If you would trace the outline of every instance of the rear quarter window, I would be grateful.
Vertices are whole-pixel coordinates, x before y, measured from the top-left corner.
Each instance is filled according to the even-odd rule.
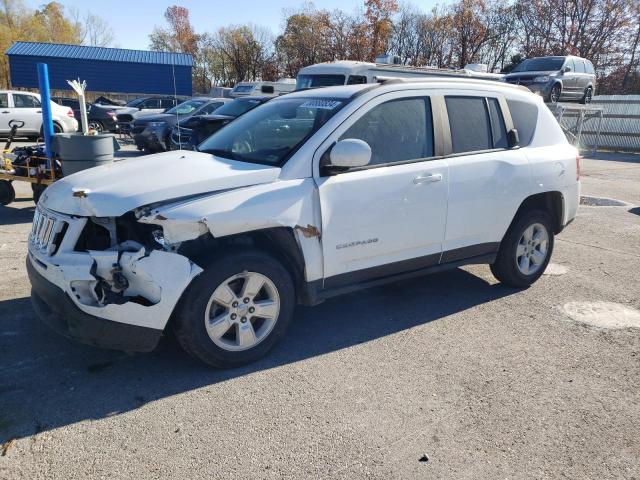
[[[518,100],[509,100],[508,98],[507,103],[514,126],[518,133],[521,147],[525,147],[529,145],[533,138],[537,124],[538,108],[536,105],[526,102]]]

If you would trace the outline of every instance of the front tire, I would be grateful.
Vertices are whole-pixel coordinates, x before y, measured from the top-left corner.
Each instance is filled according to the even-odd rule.
[[[547,267],[553,251],[554,243],[554,235],[550,216],[543,210],[533,210],[520,215],[508,230],[501,243],[496,260],[491,266],[491,271],[500,282],[511,287],[522,288],[528,287],[538,280]]]
[[[184,350],[192,356],[214,367],[221,368],[237,367],[254,361],[268,353],[284,334],[292,319],[295,306],[295,288],[290,274],[279,262],[269,255],[255,250],[233,252],[213,260],[188,288],[180,302],[173,320],[173,327],[178,341]]]
[[[591,104],[593,95],[593,91],[592,87],[588,87],[585,91],[584,95],[580,101],[581,104]]]
[[[560,84],[555,84],[550,91],[548,101],[553,104],[555,104],[559,102],[561,97],[561,88]]]

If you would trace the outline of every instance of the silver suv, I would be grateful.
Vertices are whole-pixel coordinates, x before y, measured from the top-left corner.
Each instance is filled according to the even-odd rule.
[[[537,57],[525,60],[516,66],[512,72],[505,77],[506,82],[525,86],[535,93],[542,95],[546,102],[555,103],[561,100],[577,100],[584,104],[590,103],[595,92],[596,82],[594,67],[590,61],[579,57],[571,56],[553,56],[549,57]]]

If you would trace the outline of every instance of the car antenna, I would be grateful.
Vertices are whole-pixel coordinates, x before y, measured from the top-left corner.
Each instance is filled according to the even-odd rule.
[[[176,82],[175,75],[175,62],[172,62],[172,72],[173,80],[174,94],[175,106],[177,107],[178,103],[177,96]],[[181,139],[181,134],[180,130],[179,121],[178,109],[176,107],[176,127],[178,134],[178,140],[179,150],[183,149],[182,148]]]

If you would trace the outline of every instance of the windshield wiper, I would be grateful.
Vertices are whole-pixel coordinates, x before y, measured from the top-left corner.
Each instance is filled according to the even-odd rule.
[[[201,152],[224,158],[235,160],[237,159],[235,154],[232,152],[226,150],[218,149],[205,149],[201,150],[198,150]]]

